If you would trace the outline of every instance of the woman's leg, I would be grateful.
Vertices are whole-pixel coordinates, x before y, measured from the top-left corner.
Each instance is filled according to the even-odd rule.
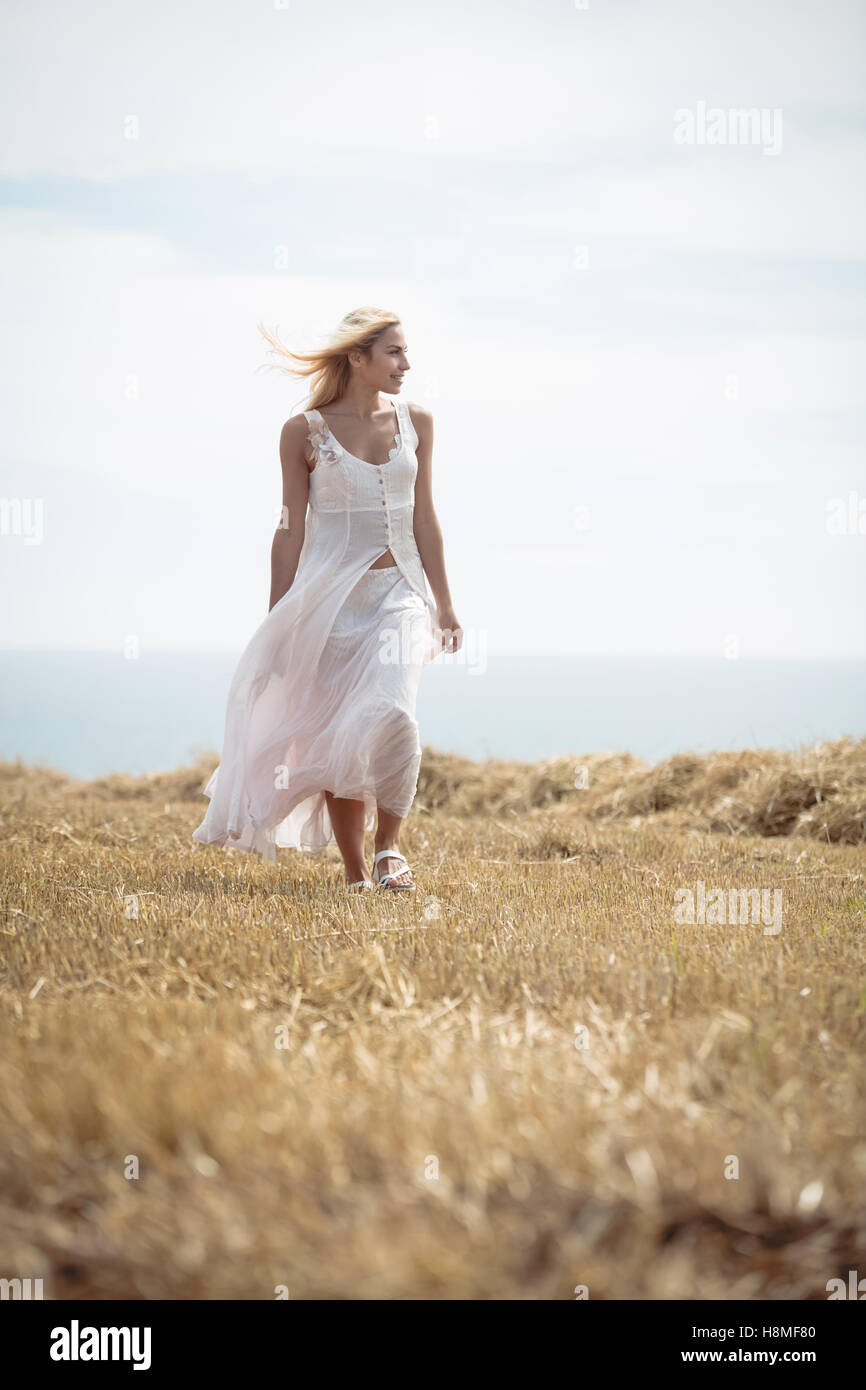
[[[386,849],[399,850],[399,834],[403,819],[393,815],[377,806],[377,824],[374,843],[374,854]],[[394,880],[384,886],[391,890],[393,882],[409,884],[414,881],[411,873],[399,859],[386,857],[379,861],[377,868],[380,875],[394,874]]]
[[[342,855],[346,872],[347,882],[355,882],[362,879],[372,881],[365,860],[365,804],[362,800],[336,797],[327,790],[325,795],[337,845]]]

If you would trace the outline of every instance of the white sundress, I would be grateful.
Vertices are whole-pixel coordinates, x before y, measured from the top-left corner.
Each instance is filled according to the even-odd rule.
[[[365,829],[372,830],[377,806],[401,818],[407,815],[417,790],[421,748],[415,709],[420,671],[441,650],[435,607],[429,595],[413,529],[417,437],[406,402],[395,400],[395,443],[385,465],[373,465],[348,453],[337,441],[318,410],[306,411],[314,457],[304,540],[294,581],[257,629],[240,658],[229,690],[221,761],[203,792],[211,799],[204,820],[192,834],[197,842],[254,851],[274,860],[277,846],[317,852],[336,842],[324,791],[365,802]],[[388,549],[397,564],[374,570],[369,566]]]

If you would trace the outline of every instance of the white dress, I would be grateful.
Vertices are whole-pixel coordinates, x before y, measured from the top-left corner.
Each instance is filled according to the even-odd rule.
[[[192,834],[199,843],[229,846],[275,858],[276,846],[317,852],[335,841],[324,791],[365,802],[365,829],[373,829],[376,806],[403,818],[409,811],[417,789],[421,750],[415,707],[420,671],[440,650],[435,606],[429,595],[413,531],[417,436],[406,403],[395,399],[395,444],[385,465],[372,465],[343,450],[317,409],[306,411],[315,463],[311,473],[305,537],[294,582],[257,629],[240,658],[229,691],[221,762],[203,791],[211,799],[204,820]],[[374,570],[369,566],[388,549],[397,564]]]

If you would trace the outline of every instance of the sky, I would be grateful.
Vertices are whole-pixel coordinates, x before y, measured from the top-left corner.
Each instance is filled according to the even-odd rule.
[[[298,350],[322,343],[347,311],[368,303],[399,313],[412,363],[402,395],[434,413],[433,481],[451,591],[469,650],[533,654],[863,658],[866,654],[866,314],[866,3],[759,0],[626,0],[314,5],[153,0],[152,4],[4,0],[0,99],[0,285],[4,305],[0,371],[0,648],[239,652],[268,611],[270,547],[281,496],[278,442],[283,421],[305,406],[305,383],[271,370],[260,321]]]

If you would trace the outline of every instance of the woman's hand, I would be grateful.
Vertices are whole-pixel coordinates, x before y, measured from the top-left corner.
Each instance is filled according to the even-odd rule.
[[[437,621],[441,634],[441,650],[449,654],[453,654],[461,650],[463,643],[463,632],[453,608],[449,605],[437,608]]]

